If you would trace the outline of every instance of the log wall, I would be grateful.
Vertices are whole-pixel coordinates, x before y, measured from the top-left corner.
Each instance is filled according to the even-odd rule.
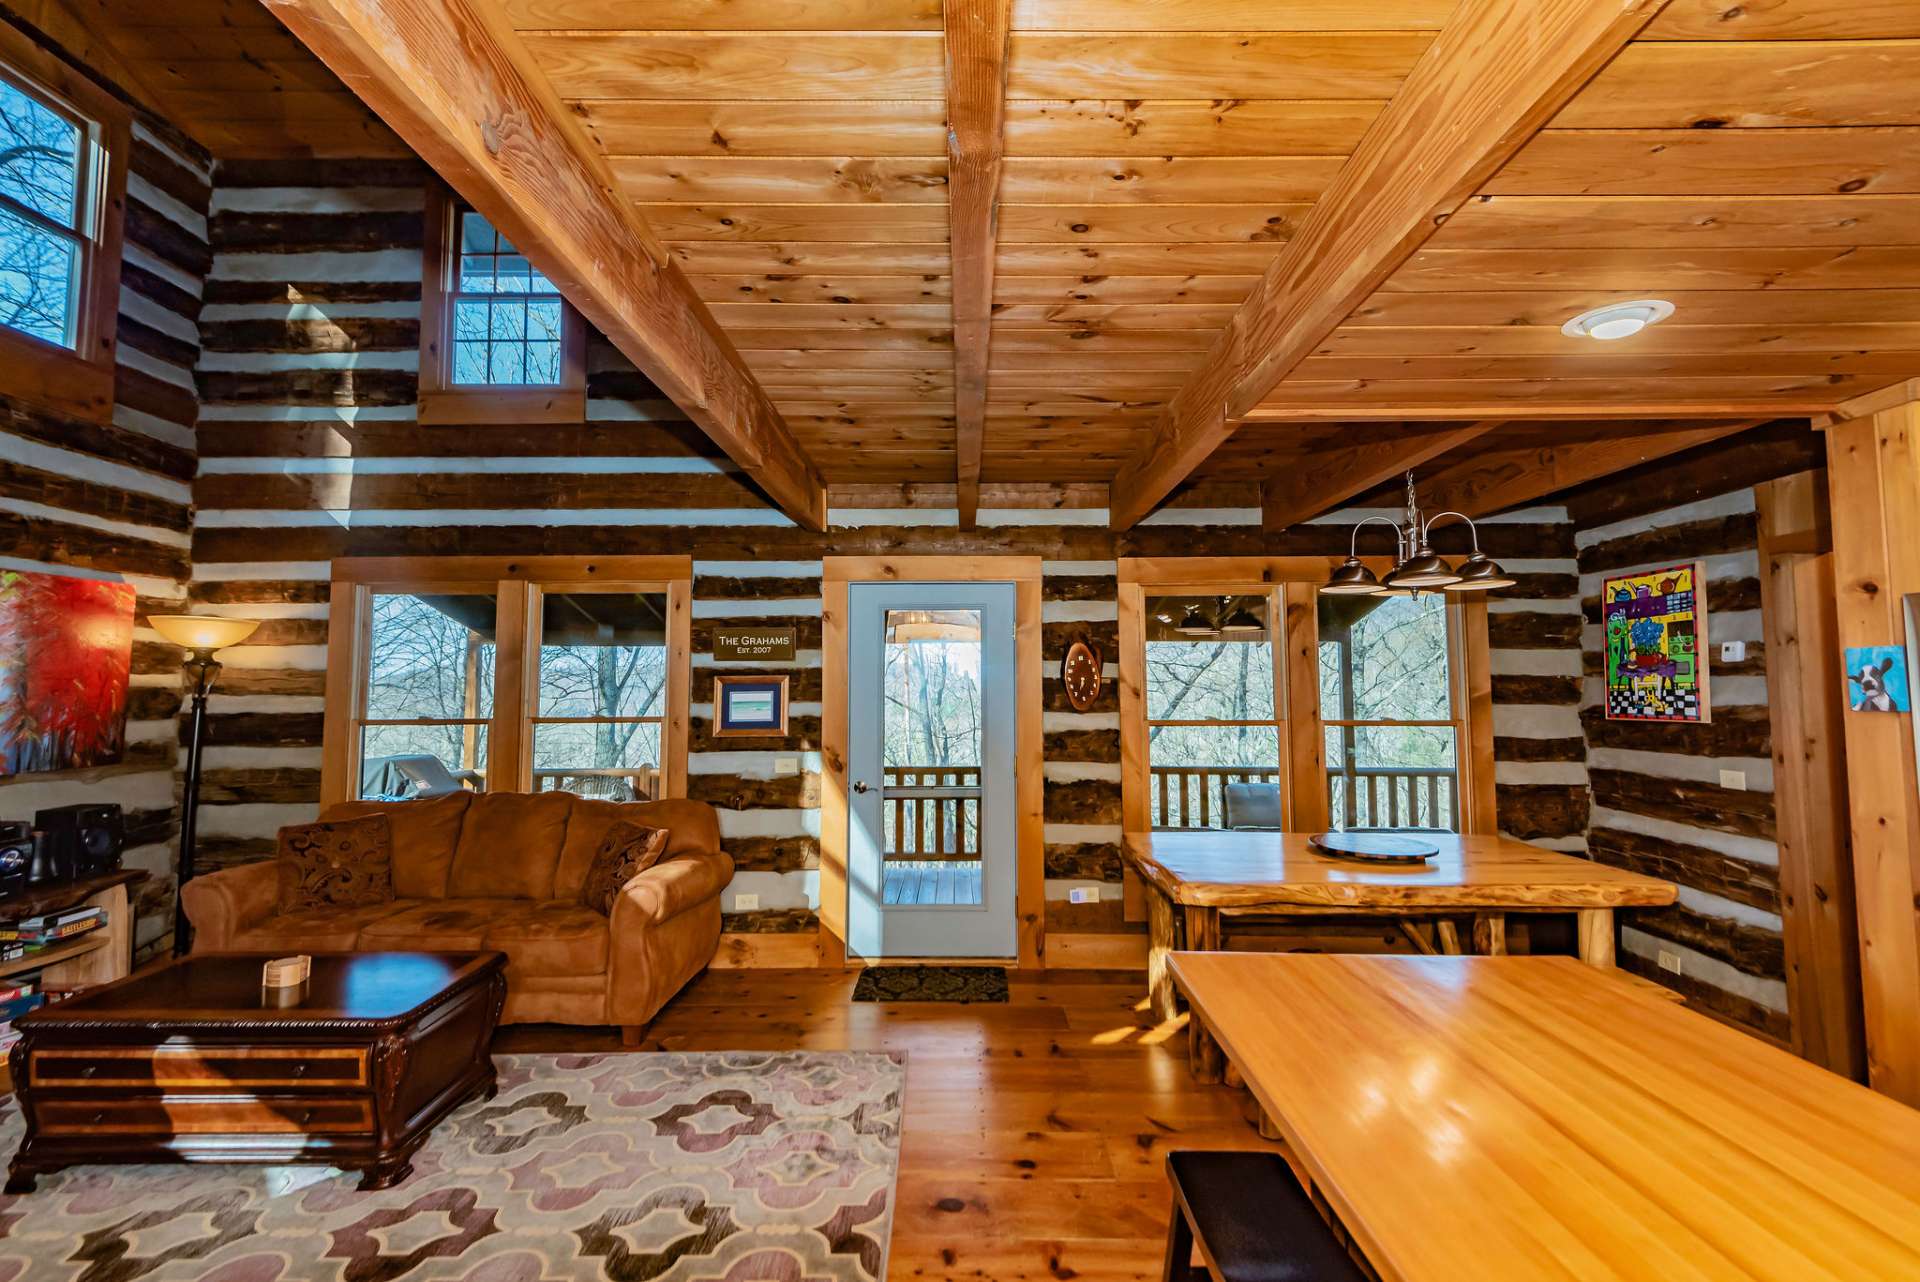
[[[203,279],[208,269],[209,159],[203,151],[161,119],[137,114],[130,157],[118,317],[115,407],[109,424],[84,423],[0,397],[0,568],[77,570],[130,583],[137,590],[137,620],[182,606],[189,578],[196,405],[194,378]],[[118,802],[128,818],[127,864],[152,874],[137,895],[136,951],[143,956],[164,945],[171,926],[173,866],[177,828],[177,720],[181,702],[180,653],[143,625],[135,630],[126,754],[120,764],[84,771],[40,773],[0,780],[0,818],[30,820],[39,808],[82,802]]]
[[[1586,848],[1594,859],[1671,879],[1681,885],[1680,901],[1669,908],[1622,913],[1620,964],[1685,993],[1696,1002],[1751,1028],[1785,1039],[1789,1030],[1774,810],[1774,780],[1753,496],[1743,478],[1729,478],[1740,488],[1647,513],[1597,505],[1576,532],[1584,629],[1585,687],[1581,703],[1593,800]],[[1696,559],[1706,564],[1712,721],[1699,726],[1636,724],[1605,720],[1599,593],[1604,576]],[[1744,661],[1720,662],[1720,645],[1733,640],[1747,643]],[[1744,789],[1722,781],[1728,770],[1744,778]]]
[[[812,929],[817,904],[821,557],[839,554],[1027,554],[1043,558],[1045,834],[1050,930],[1108,937],[1102,956],[1126,956],[1120,911],[1118,702],[1112,688],[1090,712],[1072,711],[1057,678],[1058,660],[1084,634],[1117,663],[1116,558],[1132,555],[1340,553],[1352,513],[1276,535],[1263,534],[1251,485],[1192,489],[1134,532],[1111,534],[1098,486],[986,486],[978,531],[958,531],[950,485],[847,487],[834,491],[827,534],[801,532],[761,498],[609,344],[590,345],[588,423],[576,427],[421,427],[414,421],[422,170],[406,163],[223,164],[216,175],[210,229],[215,254],[201,330],[201,453],[192,594],[197,605],[273,615],[216,721],[203,833],[216,863],[264,856],[279,825],[311,816],[317,796],[328,560],[340,555],[691,553],[695,559],[690,793],[721,808],[723,841],[741,869],[723,906],[735,934],[794,934]],[[1556,509],[1519,514],[1490,528],[1488,550],[1526,572],[1522,588],[1495,607],[1497,732],[1520,772],[1501,796],[1503,825],[1562,843],[1579,833],[1558,740],[1579,733],[1572,702],[1579,637],[1571,528]],[[746,620],[796,624],[801,644],[792,672],[792,734],[785,742],[710,739],[713,625]],[[1099,904],[1067,905],[1068,892],[1086,884],[1103,888]],[[781,756],[801,757],[799,776],[774,775]],[[757,911],[733,911],[738,893],[759,895]]]

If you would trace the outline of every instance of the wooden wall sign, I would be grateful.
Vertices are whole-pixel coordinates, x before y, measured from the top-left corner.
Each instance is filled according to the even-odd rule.
[[[727,662],[792,662],[797,656],[797,630],[791,626],[724,625],[713,628],[712,652],[715,660]]]
[[[1100,652],[1082,637],[1073,642],[1062,659],[1061,676],[1070,703],[1075,710],[1083,712],[1090,710],[1098,700],[1101,689],[1103,664]]]

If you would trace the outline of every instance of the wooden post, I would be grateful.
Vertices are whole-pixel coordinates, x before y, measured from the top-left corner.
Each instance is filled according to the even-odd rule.
[[[1781,904],[1784,927],[1791,1046],[1796,1053],[1841,1075],[1864,1081],[1866,1070],[1858,933],[1848,826],[1842,661],[1837,637],[1831,528],[1825,471],[1807,471],[1755,487],[1773,760]]]
[[[1218,1083],[1224,1079],[1224,1049],[1203,1024],[1198,1009],[1189,1002],[1189,1023],[1188,1027],[1190,1068],[1193,1078],[1200,1083]],[[1216,908],[1189,905],[1184,910],[1187,948],[1196,951],[1218,951],[1222,947],[1220,914]]]
[[[1615,964],[1615,940],[1614,917],[1612,909],[1583,909],[1577,911],[1577,932],[1579,957],[1588,964],[1601,968],[1612,968]]]
[[[1920,1105],[1920,867],[1920,785],[1917,781],[1912,715],[1846,711],[1843,720],[1869,1082],[1874,1088],[1912,1105]],[[1912,400],[1840,420],[1827,430],[1838,635],[1840,647],[1908,645],[1903,598],[1920,590],[1920,457],[1913,438],[1920,434],[1920,401]]]

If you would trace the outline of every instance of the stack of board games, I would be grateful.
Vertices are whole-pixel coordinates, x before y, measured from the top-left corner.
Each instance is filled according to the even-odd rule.
[[[22,919],[14,922],[0,922],[0,963],[30,958],[45,948],[100,928],[106,921],[106,909],[97,906],[70,909],[63,912]]]

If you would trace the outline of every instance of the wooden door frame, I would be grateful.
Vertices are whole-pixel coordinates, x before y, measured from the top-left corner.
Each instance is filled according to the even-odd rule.
[[[822,966],[846,965],[848,777],[848,586],[855,582],[1012,582],[1015,586],[1015,790],[1017,967],[1030,970],[1045,965],[1044,880],[1044,789],[1042,743],[1041,558],[1034,556],[846,556],[822,558],[822,778],[819,886],[819,941]]]

